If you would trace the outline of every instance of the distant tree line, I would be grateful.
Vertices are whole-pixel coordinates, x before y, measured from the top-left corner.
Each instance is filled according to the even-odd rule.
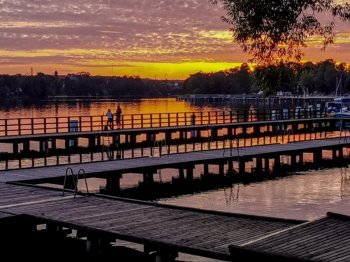
[[[309,95],[313,94],[326,95],[334,95],[338,85],[338,95],[350,92],[350,69],[349,65],[342,63],[338,64],[332,60],[327,60],[317,63],[308,62],[306,63],[298,63],[292,62],[286,63],[282,62],[276,65],[258,66],[251,70],[246,63],[241,65],[243,66],[233,69],[212,73],[197,73],[192,75],[184,81],[183,88],[185,94],[246,94],[261,91],[266,95],[273,95],[280,91],[291,93],[295,95]]]
[[[189,94],[248,94],[263,91],[265,95],[273,95],[280,91],[289,92],[295,95],[314,94],[327,95],[334,94],[337,88],[342,94],[350,92],[350,66],[344,63],[337,63],[331,59],[318,63],[309,62],[305,63],[282,63],[266,66],[256,66],[253,70],[246,64],[242,64],[240,67],[214,73],[204,73],[200,72],[192,75],[184,81],[159,81],[134,77],[113,77],[91,76],[87,73],[69,75],[62,77],[57,75],[50,75],[39,73],[35,76],[13,75],[0,75],[0,99],[1,103],[28,99],[32,102],[44,100],[50,97],[59,96],[111,97],[118,98],[166,97],[170,95]]]
[[[81,74],[68,75],[63,77],[39,73],[35,76],[13,75],[0,75],[0,100],[5,101],[24,99],[35,101],[44,100],[50,97],[61,96],[111,97],[115,98],[136,97],[164,97],[173,94],[178,94],[182,91],[179,82],[171,81],[158,81],[146,79],[142,79],[138,77],[113,77],[91,76],[87,73]]]

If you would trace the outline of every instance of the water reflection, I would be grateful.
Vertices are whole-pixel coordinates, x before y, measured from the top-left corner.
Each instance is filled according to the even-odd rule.
[[[188,195],[175,198],[167,199],[160,201],[162,203],[206,209],[229,212],[280,217],[309,220],[324,216],[330,211],[339,212],[344,212],[350,209],[350,173],[348,167],[345,174],[345,169],[336,168],[305,172],[304,175],[296,175],[283,178],[244,185],[235,186],[208,192],[204,192],[193,195]]]
[[[95,102],[88,101],[58,102],[43,103],[41,104],[10,107],[4,107],[0,105],[0,118],[7,119],[15,118],[40,117],[72,116],[105,115],[109,107],[114,112],[118,104],[120,104],[124,114],[136,114],[159,113],[165,113],[188,112],[192,111],[197,112],[203,112],[221,109],[226,110],[231,110],[231,105],[225,105],[218,106],[210,105],[196,105],[183,101],[178,101],[174,98],[161,98],[157,99],[146,99],[124,100],[118,100],[114,101],[110,100],[104,101],[93,101]]]
[[[225,188],[223,189],[226,202],[227,205],[230,205],[236,203],[234,202],[238,202],[239,193],[239,189],[240,185],[239,183],[235,184],[232,184],[229,188]]]

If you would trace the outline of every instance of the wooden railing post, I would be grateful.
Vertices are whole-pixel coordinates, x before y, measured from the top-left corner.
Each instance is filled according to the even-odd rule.
[[[21,135],[21,119],[18,119],[18,134]]]
[[[48,133],[47,132],[47,127],[46,124],[47,126],[46,122],[46,118],[44,118],[44,134]]]
[[[5,119],[5,136],[9,135],[8,134],[8,121],[9,120]]]
[[[31,118],[31,134],[34,134],[34,118]]]
[[[79,130],[81,133],[82,129],[82,118],[83,117],[79,116]]]

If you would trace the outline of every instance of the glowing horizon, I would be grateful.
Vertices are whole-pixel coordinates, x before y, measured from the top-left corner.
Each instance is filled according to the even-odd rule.
[[[249,61],[249,56],[237,45],[232,42],[232,37],[227,25],[220,20],[224,12],[219,6],[213,6],[206,0],[161,0],[155,0],[151,2],[144,0],[134,0],[124,1],[120,0],[108,1],[77,0],[73,2],[66,0],[37,0],[30,2],[23,0],[14,1],[4,0],[0,8],[2,15],[0,19],[0,74],[18,74],[29,75],[31,71],[52,74],[56,71],[61,75],[71,73],[88,72],[93,75],[114,76],[135,76],[154,79],[184,79],[197,72],[214,72],[238,66]],[[335,44],[322,53],[319,39],[315,38],[309,40],[303,61],[319,62],[329,58],[339,62],[350,63],[350,31],[346,23],[337,22]]]

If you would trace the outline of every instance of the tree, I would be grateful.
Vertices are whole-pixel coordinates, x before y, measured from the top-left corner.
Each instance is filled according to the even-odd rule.
[[[285,59],[295,59],[299,62],[302,56],[301,49],[307,46],[306,39],[312,36],[322,36],[323,48],[332,43],[334,36],[333,31],[335,18],[339,18],[344,21],[350,21],[350,6],[348,2],[336,0],[229,0],[210,0],[214,3],[220,2],[227,13],[227,15],[222,19],[230,25],[234,40],[242,46],[243,50],[249,53],[253,56],[253,60],[257,62],[271,63]],[[328,23],[322,23],[320,14],[328,12],[333,19]]]

